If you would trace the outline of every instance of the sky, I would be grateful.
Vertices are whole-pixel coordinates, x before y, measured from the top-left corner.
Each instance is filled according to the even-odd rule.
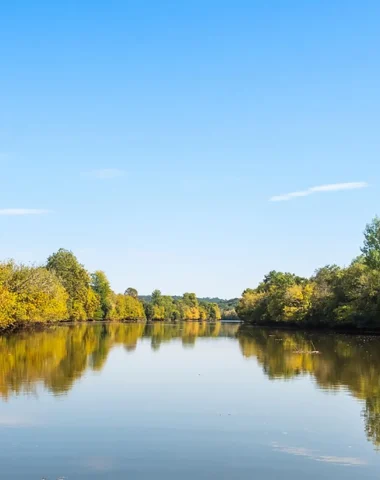
[[[310,2],[302,0],[194,0],[188,3],[161,0],[57,2],[16,0],[3,3],[0,19],[0,172],[0,258],[42,264],[51,253],[62,247],[72,250],[89,271],[105,270],[116,292],[133,285],[143,295],[158,287],[165,295],[194,291],[200,296],[237,297],[246,287],[253,287],[272,269],[308,276],[325,264],[347,265],[360,252],[365,224],[380,212],[380,93],[379,89],[380,71],[380,1],[337,0]]]

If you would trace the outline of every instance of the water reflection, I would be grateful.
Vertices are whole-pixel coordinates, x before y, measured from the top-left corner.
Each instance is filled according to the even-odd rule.
[[[242,353],[245,357],[255,357],[268,377],[272,379],[290,379],[302,374],[311,374],[320,388],[331,391],[346,388],[355,397],[364,402],[363,415],[365,423],[365,428],[368,439],[374,443],[376,447],[380,447],[380,337],[294,332],[277,331],[242,327],[237,335]]]
[[[6,400],[12,392],[17,394],[21,392],[34,392],[38,383],[42,383],[48,390],[56,394],[61,394],[70,390],[76,379],[80,378],[88,367],[96,371],[102,370],[110,351],[114,346],[121,345],[129,352],[134,351],[139,340],[145,337],[150,338],[152,349],[158,350],[162,343],[177,339],[181,339],[183,346],[194,346],[196,339],[200,337],[236,336],[238,325],[216,323],[215,324],[191,322],[182,324],[142,324],[104,323],[57,326],[38,332],[21,332],[5,336],[0,336],[0,396]]]
[[[144,332],[144,335],[151,338],[151,345],[154,350],[158,350],[162,343],[169,342],[174,338],[181,338],[183,347],[194,347],[197,337],[209,337],[228,336],[235,337],[236,333],[238,329],[238,325],[230,324],[222,324],[219,322],[212,324],[205,322],[188,322],[181,324],[170,324],[158,323],[148,324]]]
[[[230,337],[237,342],[244,357],[254,357],[269,379],[291,379],[299,375],[311,375],[319,388],[334,392],[343,387],[363,403],[363,416],[367,438],[380,448],[380,337],[375,337],[276,331],[265,329],[240,327],[235,324],[212,324],[195,322],[182,324],[123,324],[119,323],[97,324],[82,324],[52,327],[39,332],[23,332],[0,337],[0,397],[5,401],[13,394],[24,392],[34,393],[40,384],[55,395],[67,393],[88,368],[98,372],[103,368],[110,350],[117,345],[122,346],[129,352],[133,352],[138,346],[139,341],[149,341],[153,350],[162,349],[165,343],[173,341],[180,342],[184,348],[194,347],[198,338]]]

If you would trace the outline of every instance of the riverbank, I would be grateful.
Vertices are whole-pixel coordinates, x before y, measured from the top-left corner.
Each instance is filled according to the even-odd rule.
[[[213,321],[221,319],[221,311],[217,303],[198,299],[195,293],[186,292],[181,296],[162,295],[161,291],[157,289],[153,291],[148,300],[139,297],[138,292],[135,288],[129,287],[122,293],[115,293],[111,288],[109,280],[103,271],[88,272],[71,251],[60,249],[47,258],[46,265],[37,267],[18,264],[13,261],[0,262],[0,328],[12,327],[20,322],[31,323],[43,323],[54,322],[58,319],[69,319],[73,321],[87,321],[87,319],[114,321],[132,320],[136,318],[154,321],[177,321],[190,320]]]
[[[263,325],[295,324],[307,329],[313,326],[324,329],[371,331],[380,329],[380,219],[375,217],[371,223],[366,226],[361,254],[355,258],[347,267],[341,267],[337,265],[329,265],[317,269],[311,277],[307,278],[292,273],[271,270],[255,288],[248,288],[244,291],[236,309],[238,315],[245,323]]]
[[[370,327],[362,328],[350,326],[335,326],[300,325],[289,323],[277,323],[257,324],[247,323],[237,320],[224,320],[212,321],[192,320],[170,321],[158,320],[148,321],[144,319],[130,319],[128,320],[114,320],[110,321],[100,320],[84,320],[78,321],[66,320],[51,322],[34,322],[30,323],[20,322],[7,327],[0,330],[0,336],[20,332],[39,332],[57,327],[68,326],[73,327],[77,325],[107,325],[124,324],[129,325],[138,324],[146,326],[161,325],[175,327],[179,325],[193,324],[208,325],[212,326],[216,324],[229,325],[233,325],[237,327],[238,331],[245,332],[251,329],[269,331],[274,331],[312,333],[347,335],[357,335],[380,336],[380,328],[376,328]]]
[[[256,324],[240,322],[240,329],[249,328],[268,330],[276,330],[294,332],[304,332],[340,334],[359,335],[380,335],[380,328],[369,327],[341,326],[325,326],[308,325],[302,324],[302,325],[279,323]]]
[[[107,325],[114,324],[131,324],[154,325],[154,324],[169,325],[190,324],[195,323],[211,325],[220,324],[225,324],[240,325],[241,322],[233,320],[232,321],[218,320],[214,321],[198,320],[182,320],[174,322],[175,321],[170,322],[163,320],[152,320],[148,321],[145,319],[130,319],[126,320],[81,320],[77,321],[69,320],[63,320],[48,322],[22,322],[15,323],[6,327],[0,328],[0,335],[4,334],[20,332],[35,332],[50,329],[54,327],[67,326],[99,324]]]

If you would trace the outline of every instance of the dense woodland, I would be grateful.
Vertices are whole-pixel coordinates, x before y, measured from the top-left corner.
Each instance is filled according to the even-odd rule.
[[[158,289],[154,291],[149,302],[144,302],[139,299],[137,289],[129,288],[122,294],[113,293],[105,273],[101,270],[90,274],[79,262],[73,253],[62,248],[59,251],[51,255],[44,266],[27,266],[10,261],[0,263],[0,328],[37,323],[55,322],[66,320],[76,321],[95,320],[150,320],[154,321],[207,320],[216,321],[221,319],[220,309],[217,304],[209,302],[199,302],[194,293],[187,293],[175,299],[162,295]]]
[[[254,324],[281,324],[319,327],[380,328],[380,219],[376,217],[371,223],[367,225],[364,234],[364,243],[361,249],[361,255],[354,259],[348,267],[344,268],[334,265],[329,265],[321,268],[309,279],[300,277],[293,274],[271,271],[255,289],[248,289],[244,291],[237,307],[237,313],[244,322]]]

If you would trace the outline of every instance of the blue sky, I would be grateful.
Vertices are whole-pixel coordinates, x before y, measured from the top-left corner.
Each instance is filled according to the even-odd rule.
[[[359,252],[364,226],[379,210],[380,161],[379,27],[380,2],[339,0],[312,2],[297,0],[248,1],[196,0],[189,2],[149,1],[77,2],[6,1],[0,19],[0,155],[1,177],[0,202],[0,257],[40,263],[61,246],[73,250],[90,271],[104,269],[117,292],[134,285],[143,294],[158,288],[171,295],[193,290],[200,295],[232,297],[253,286],[272,268],[307,275],[326,263],[348,264]]]

